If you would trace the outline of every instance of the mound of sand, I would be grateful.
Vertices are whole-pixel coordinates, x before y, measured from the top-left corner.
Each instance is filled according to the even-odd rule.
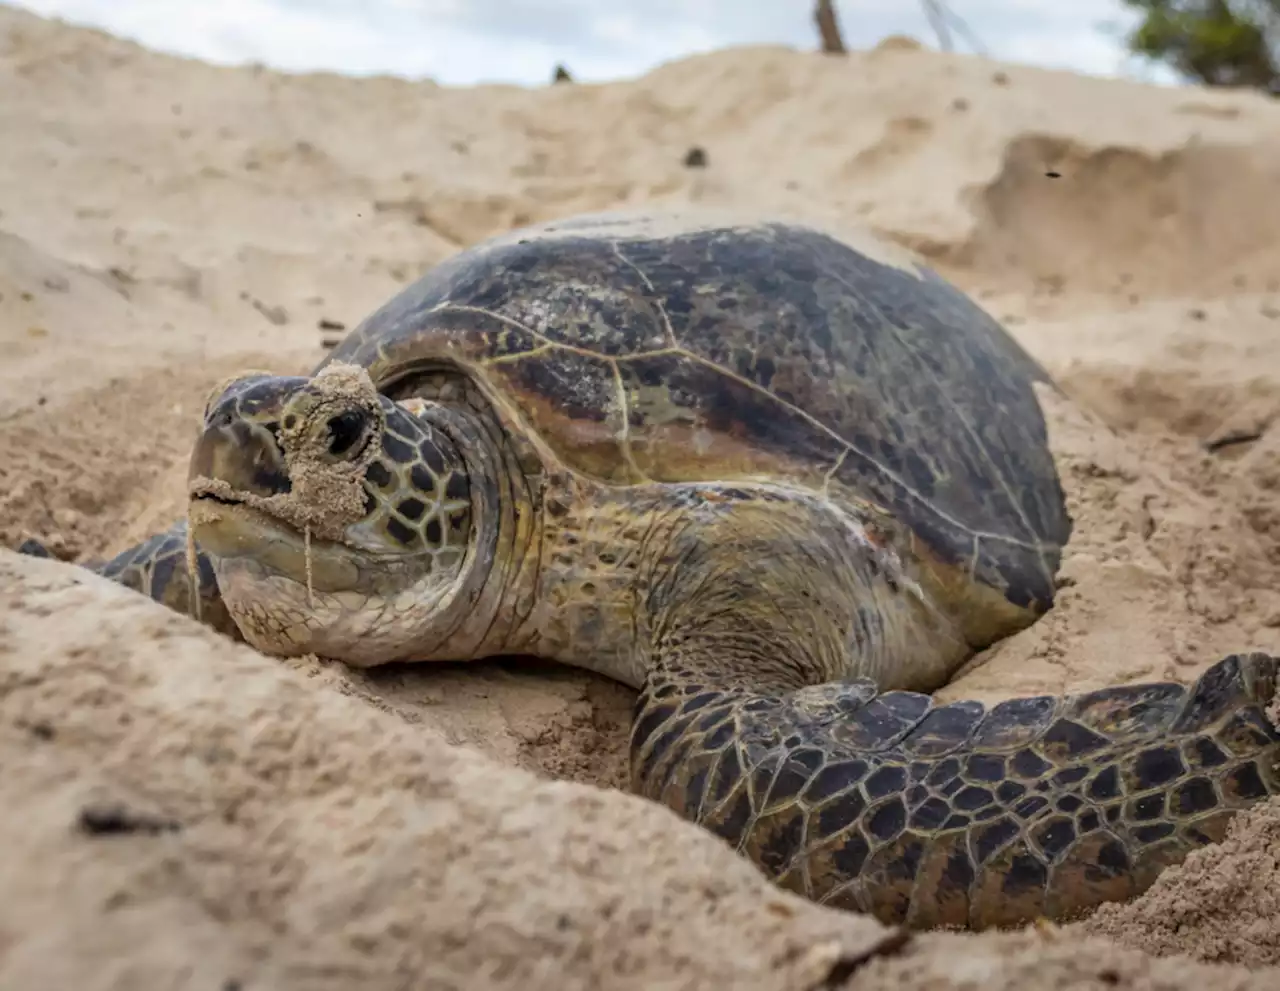
[[[1188,977],[1262,991],[1266,975],[1153,958],[1091,939],[1088,961],[1078,960],[1079,941],[1048,932],[975,941],[903,935],[857,915],[824,910],[773,887],[719,841],[650,802],[577,784],[544,781],[443,741],[440,733],[315,686],[303,673],[239,647],[95,576],[0,551],[0,656],[4,659],[0,733],[6,768],[0,787],[6,807],[23,813],[2,818],[0,985],[5,987],[342,988],[459,987],[900,988],[905,980],[956,978],[954,955],[963,946],[963,981],[981,977],[983,988],[1022,988],[1031,974],[1051,988],[1144,981],[1146,987],[1181,987]]]
[[[301,371],[319,359],[321,333],[337,335],[434,262],[484,236],[536,219],[633,203],[746,204],[869,226],[923,254],[1002,319],[1057,377],[1075,403],[1045,398],[1052,440],[1078,527],[1064,565],[1061,603],[1043,622],[978,657],[945,695],[990,698],[1166,677],[1188,682],[1223,653],[1280,646],[1280,295],[1274,188],[1280,153],[1280,105],[1256,95],[1151,88],[952,57],[900,44],[838,60],[778,49],[736,50],[680,61],[629,84],[452,90],[426,83],[211,68],[0,7],[0,161],[0,545],[40,536],[68,560],[106,556],[169,522],[179,511],[188,446],[208,387],[243,366]],[[636,799],[590,786],[623,784],[630,693],[597,677],[529,662],[352,672],[321,661],[271,662],[68,566],[0,554],[0,788],[7,801],[0,909],[0,985],[7,987],[609,987],[1274,988],[1280,963],[1280,808],[1261,808],[1138,900],[1073,927],[1000,935],[898,937],[866,919],[822,911],[774,891],[711,837]]]

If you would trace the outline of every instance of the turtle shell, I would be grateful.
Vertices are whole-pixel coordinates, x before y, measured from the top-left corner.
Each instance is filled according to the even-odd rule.
[[[326,360],[364,364],[380,389],[401,398],[414,373],[433,367],[463,368],[571,470],[612,485],[746,479],[786,482],[876,508],[904,526],[935,560],[996,591],[1012,606],[1037,612],[1051,604],[1060,551],[1071,528],[1032,382],[1048,380],[1045,373],[992,318],[961,292],[903,251],[862,233],[832,233],[796,221],[710,214],[609,213],[561,220],[495,237],[448,258],[369,317]]]

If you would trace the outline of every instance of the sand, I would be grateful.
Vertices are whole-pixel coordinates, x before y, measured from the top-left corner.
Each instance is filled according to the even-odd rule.
[[[1058,607],[1036,626],[978,656],[943,695],[994,698],[1162,678],[1188,681],[1228,651],[1280,649],[1280,199],[1280,105],[1259,95],[1147,87],[939,54],[900,40],[841,60],[776,48],[739,49],[678,61],[631,83],[522,90],[213,68],[0,6],[0,547],[38,536],[69,562],[105,557],[177,518],[189,447],[208,388],[243,367],[303,372],[320,357],[322,336],[339,334],[432,264],[490,233],[576,211],[646,203],[748,204],[872,228],[919,253],[989,308],[1051,370],[1069,399],[1042,397],[1075,524]],[[896,934],[865,918],[825,911],[776,891],[717,841],[664,810],[623,794],[630,692],[599,677],[529,661],[355,671],[314,659],[282,663],[221,639],[75,567],[0,552],[0,791],[11,814],[0,818],[0,986],[107,988],[701,987],[786,988],[1274,988],[1280,975],[1280,806],[1238,818],[1229,838],[1167,873],[1145,897],[1077,924],[1004,934]]]

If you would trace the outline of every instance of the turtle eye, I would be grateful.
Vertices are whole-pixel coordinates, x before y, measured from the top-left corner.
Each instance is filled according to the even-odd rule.
[[[328,449],[331,455],[337,457],[343,456],[352,450],[363,435],[367,427],[368,419],[361,411],[350,410],[331,417],[327,423],[329,440]]]

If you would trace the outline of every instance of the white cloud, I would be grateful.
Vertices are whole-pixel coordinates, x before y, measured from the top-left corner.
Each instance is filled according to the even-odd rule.
[[[288,71],[324,69],[353,74],[389,73],[459,84],[494,81],[534,84],[546,82],[555,63],[565,62],[579,79],[596,80],[636,75],[664,60],[734,44],[771,43],[810,48],[816,41],[809,0],[453,0],[61,0],[15,0],[35,12],[103,28],[154,48],[222,63],[257,61]],[[1126,19],[1118,0],[1075,0],[1070,4],[1038,0],[950,0],[950,4],[993,57],[1102,74],[1115,74],[1126,69],[1119,39],[1100,30],[1103,22]],[[911,0],[845,0],[838,5],[847,42],[855,47],[868,47],[890,33],[931,37],[921,5]]]

